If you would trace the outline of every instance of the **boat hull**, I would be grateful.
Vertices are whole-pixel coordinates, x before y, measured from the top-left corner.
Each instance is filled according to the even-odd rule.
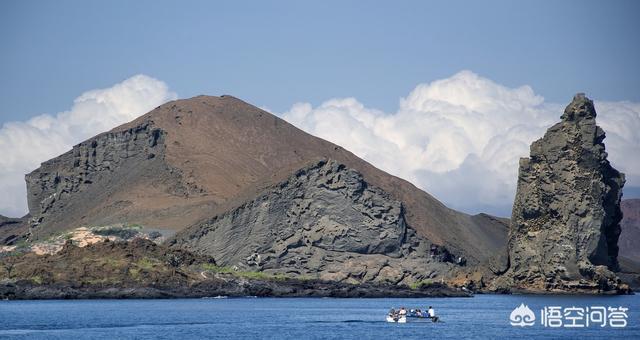
[[[392,323],[417,323],[434,322],[438,322],[438,318],[436,317],[432,318],[426,317],[410,317],[412,316],[406,317],[404,316],[399,318],[395,318],[390,316],[386,316],[386,321]]]
[[[396,318],[389,316],[387,316],[386,319],[387,322],[394,323],[407,323],[407,318],[403,316],[403,317]]]

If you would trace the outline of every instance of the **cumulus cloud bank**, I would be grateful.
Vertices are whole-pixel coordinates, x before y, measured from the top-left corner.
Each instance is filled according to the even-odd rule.
[[[472,213],[484,211],[505,216],[509,216],[516,186],[519,157],[528,156],[530,143],[542,136],[548,127],[557,122],[566,104],[547,103],[528,86],[510,88],[496,83],[469,71],[462,71],[449,78],[419,85],[400,102],[396,113],[387,113],[367,107],[353,98],[331,99],[314,108],[308,103],[294,104],[282,117],[305,131],[340,145],[385,171],[408,180],[437,197],[449,206]],[[640,141],[640,104],[627,102],[596,102],[597,120],[607,133],[606,143],[612,165],[627,174],[627,186],[640,186]]]
[[[70,150],[72,146],[88,138],[129,121],[165,102],[177,98],[164,82],[144,75],[136,75],[109,88],[92,90],[84,93],[74,100],[73,105],[69,111],[61,112],[55,115],[45,114],[35,117],[24,122],[10,122],[3,124],[0,130],[0,148],[2,155],[0,163],[0,214],[11,216],[21,216],[27,212],[26,191],[24,175],[38,167],[40,163]]]

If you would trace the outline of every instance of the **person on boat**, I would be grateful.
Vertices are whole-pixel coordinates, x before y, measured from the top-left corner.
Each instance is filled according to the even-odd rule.
[[[399,312],[398,313],[400,317],[408,315],[407,314],[407,309],[406,311],[405,307],[401,307]]]
[[[393,306],[389,311],[389,316],[391,317],[395,317],[396,313],[395,309]]]
[[[435,312],[432,306],[429,306],[428,310],[427,314],[428,312],[428,317],[433,319],[434,317],[435,319]]]
[[[423,314],[421,310],[420,309],[416,309],[415,314],[416,317],[423,317]]]

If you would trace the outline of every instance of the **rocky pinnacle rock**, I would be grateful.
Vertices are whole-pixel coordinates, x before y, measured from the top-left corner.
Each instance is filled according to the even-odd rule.
[[[549,128],[544,137],[531,144],[530,157],[520,159],[517,191],[512,213],[509,237],[510,268],[507,275],[511,281],[510,285],[516,289],[535,291],[569,291],[602,292],[621,290],[619,281],[613,272],[618,268],[618,243],[621,217],[620,203],[625,176],[613,168],[607,159],[604,142],[605,132],[596,123],[596,112],[592,101],[580,92],[566,108],[560,122]]]

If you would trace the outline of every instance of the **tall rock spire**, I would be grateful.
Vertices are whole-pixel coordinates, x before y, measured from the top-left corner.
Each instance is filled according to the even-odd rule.
[[[566,108],[560,122],[549,128],[544,137],[532,143],[530,157],[520,159],[517,192],[513,208],[509,236],[510,269],[507,275],[512,281],[510,285],[524,290],[545,291],[555,290],[600,292],[620,290],[619,281],[613,272],[618,269],[618,240],[621,220],[620,201],[625,180],[624,175],[612,167],[607,159],[604,143],[605,133],[595,122],[596,112],[592,101],[580,92]]]

